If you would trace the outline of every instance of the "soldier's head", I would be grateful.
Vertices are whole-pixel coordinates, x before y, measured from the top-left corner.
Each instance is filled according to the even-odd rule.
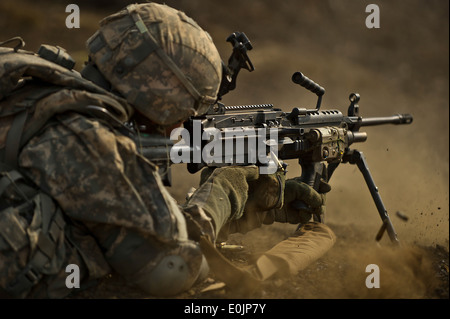
[[[166,127],[186,120],[189,116],[203,114],[215,102],[222,75],[221,58],[210,36],[197,23],[182,12],[162,4],[146,3],[127,6],[127,8],[102,20],[99,29],[87,42],[90,61],[88,66],[97,68],[112,90],[126,99],[140,114],[157,125]]]

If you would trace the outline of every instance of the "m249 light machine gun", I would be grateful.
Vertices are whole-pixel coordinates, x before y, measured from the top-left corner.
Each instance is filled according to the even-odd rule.
[[[285,165],[282,160],[298,159],[301,169],[300,180],[318,190],[322,180],[328,183],[336,168],[342,163],[356,164],[363,175],[382,221],[382,225],[376,237],[378,242],[386,231],[391,241],[398,244],[398,237],[368,167],[364,153],[350,147],[355,143],[366,142],[367,133],[360,131],[362,127],[389,124],[411,124],[414,118],[409,114],[398,114],[393,116],[364,118],[360,116],[358,103],[361,99],[358,93],[352,93],[349,97],[350,103],[346,116],[340,110],[320,110],[321,104],[325,89],[298,71],[293,74],[292,81],[317,95],[318,99],[315,109],[293,108],[290,112],[286,112],[270,104],[258,105],[226,106],[219,102],[224,94],[235,88],[236,76],[242,67],[252,72],[254,70],[246,51],[253,49],[244,33],[234,33],[227,39],[233,46],[233,52],[228,62],[228,66],[223,65],[224,74],[218,100],[205,115],[191,118],[184,123],[184,127],[189,133],[182,143],[175,143],[170,150],[171,155],[184,154],[189,172],[194,173],[206,166],[213,167],[256,164],[263,167],[268,165],[266,160],[269,156],[276,161],[275,165]],[[253,147],[254,137],[265,141],[263,152],[267,157],[257,156]],[[151,159],[158,148],[146,148],[143,141],[142,153]],[[213,141],[194,137],[203,137],[205,132],[210,137],[213,130]],[[295,208],[307,208],[301,201],[293,204]],[[324,216],[314,216],[314,220],[324,222]],[[220,146],[211,153],[211,142]],[[227,142],[233,140],[232,147],[227,149]],[[206,153],[210,156],[202,157],[198,155]],[[167,149],[159,152],[167,154]],[[275,135],[276,141],[272,140]]]

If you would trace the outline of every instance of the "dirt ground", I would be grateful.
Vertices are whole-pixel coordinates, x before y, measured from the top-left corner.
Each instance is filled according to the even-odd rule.
[[[394,247],[388,242],[376,243],[372,234],[352,225],[330,225],[338,237],[337,243],[324,257],[313,263],[298,275],[274,278],[262,284],[249,293],[241,293],[228,288],[212,274],[203,282],[195,286],[187,292],[174,297],[178,299],[346,299],[449,299],[448,267],[449,263],[448,250],[441,246],[427,247],[416,245],[403,244],[399,247]],[[232,236],[228,243],[243,246],[242,251],[222,251],[237,267],[248,266],[258,254],[270,248],[273,244],[289,236],[295,228],[293,225],[276,224],[269,227],[265,227],[244,235],[237,234]],[[120,277],[112,276],[101,281],[99,285],[71,297],[72,298],[88,298],[101,299],[118,298],[122,299],[137,298],[153,298],[141,291],[128,286]],[[380,288],[366,288],[366,267],[370,264],[377,264],[380,270]]]
[[[349,104],[348,95],[355,91],[361,95],[360,114],[364,117],[411,113],[414,117],[413,125],[373,127],[365,129],[369,137],[366,143],[354,145],[366,155],[371,171],[402,243],[401,247],[393,247],[385,237],[378,245],[373,239],[382,223],[358,168],[345,164],[338,168],[331,181],[332,190],[327,197],[327,222],[337,235],[337,243],[326,255],[296,276],[271,280],[243,298],[275,299],[449,299],[449,90],[449,2],[440,0],[378,0],[374,1],[336,0],[298,0],[210,1],[166,0],[167,4],[183,10],[211,34],[224,60],[228,58],[231,49],[225,38],[234,31],[244,31],[252,42],[254,48],[249,54],[255,67],[253,74],[242,70],[238,80],[238,88],[226,96],[223,102],[228,105],[271,103],[287,112],[294,107],[314,107],[316,100],[314,95],[289,81],[294,71],[301,71],[326,89],[322,105],[323,110],[335,108],[345,113]],[[94,33],[101,18],[125,6],[127,1],[46,1],[17,0],[0,2],[0,42],[18,34],[27,42],[26,49],[36,51],[41,43],[61,45],[78,61],[76,68],[80,70],[86,58],[85,40]],[[247,265],[258,254],[290,235],[296,226],[277,224],[243,235],[233,235],[228,242],[245,246],[241,251],[223,251],[236,265]],[[91,288],[77,294],[72,298],[153,298],[130,287],[114,275]],[[225,287],[212,274],[207,280],[176,298],[183,299],[237,298],[236,294]],[[198,175],[190,175],[181,164],[173,168],[174,184],[169,190],[177,200],[182,201],[188,189],[198,184]],[[77,3],[80,8],[80,29],[66,29],[64,22],[66,17],[65,8],[68,3]],[[368,289],[365,284],[367,264],[377,264],[380,269],[380,289]],[[366,28],[366,5],[376,3],[380,10],[380,29]],[[300,174],[300,168],[296,161],[289,161],[289,178]],[[408,216],[407,222],[396,217],[397,210]]]

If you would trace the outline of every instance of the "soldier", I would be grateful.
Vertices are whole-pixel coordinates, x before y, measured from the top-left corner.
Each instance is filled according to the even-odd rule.
[[[335,241],[333,232],[325,225],[309,221],[312,213],[324,210],[324,195],[295,180],[286,180],[282,170],[272,175],[260,175],[256,166],[204,169],[200,185],[186,203],[179,205],[164,187],[156,166],[139,154],[136,144],[125,132],[123,123],[131,123],[143,133],[166,135],[190,116],[203,114],[216,100],[222,74],[221,58],[209,35],[184,13],[164,5],[147,3],[132,5],[102,20],[99,29],[87,42],[90,59],[80,74],[62,67],[60,51],[56,52],[55,64],[36,55],[17,49],[0,51],[0,75],[2,86],[0,93],[0,169],[0,295],[22,298],[64,298],[73,291],[66,286],[66,266],[73,263],[80,268],[82,288],[115,271],[129,283],[155,296],[174,296],[205,278],[210,268],[223,267],[232,271],[223,275],[223,279],[231,286],[242,284],[237,278],[250,278],[249,282],[264,280],[280,272],[295,273],[325,253]],[[305,224],[296,235],[276,246],[259,258],[255,265],[244,271],[227,264],[212,247],[219,236],[238,231],[243,232],[275,221]],[[288,204],[295,200],[304,200],[314,211],[294,211]]]

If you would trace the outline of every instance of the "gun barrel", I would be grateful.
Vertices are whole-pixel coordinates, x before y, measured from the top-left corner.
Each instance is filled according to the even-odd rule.
[[[395,115],[386,117],[379,117],[363,118],[362,121],[361,126],[370,126],[386,124],[411,124],[413,120],[413,118],[411,114],[399,114]]]

